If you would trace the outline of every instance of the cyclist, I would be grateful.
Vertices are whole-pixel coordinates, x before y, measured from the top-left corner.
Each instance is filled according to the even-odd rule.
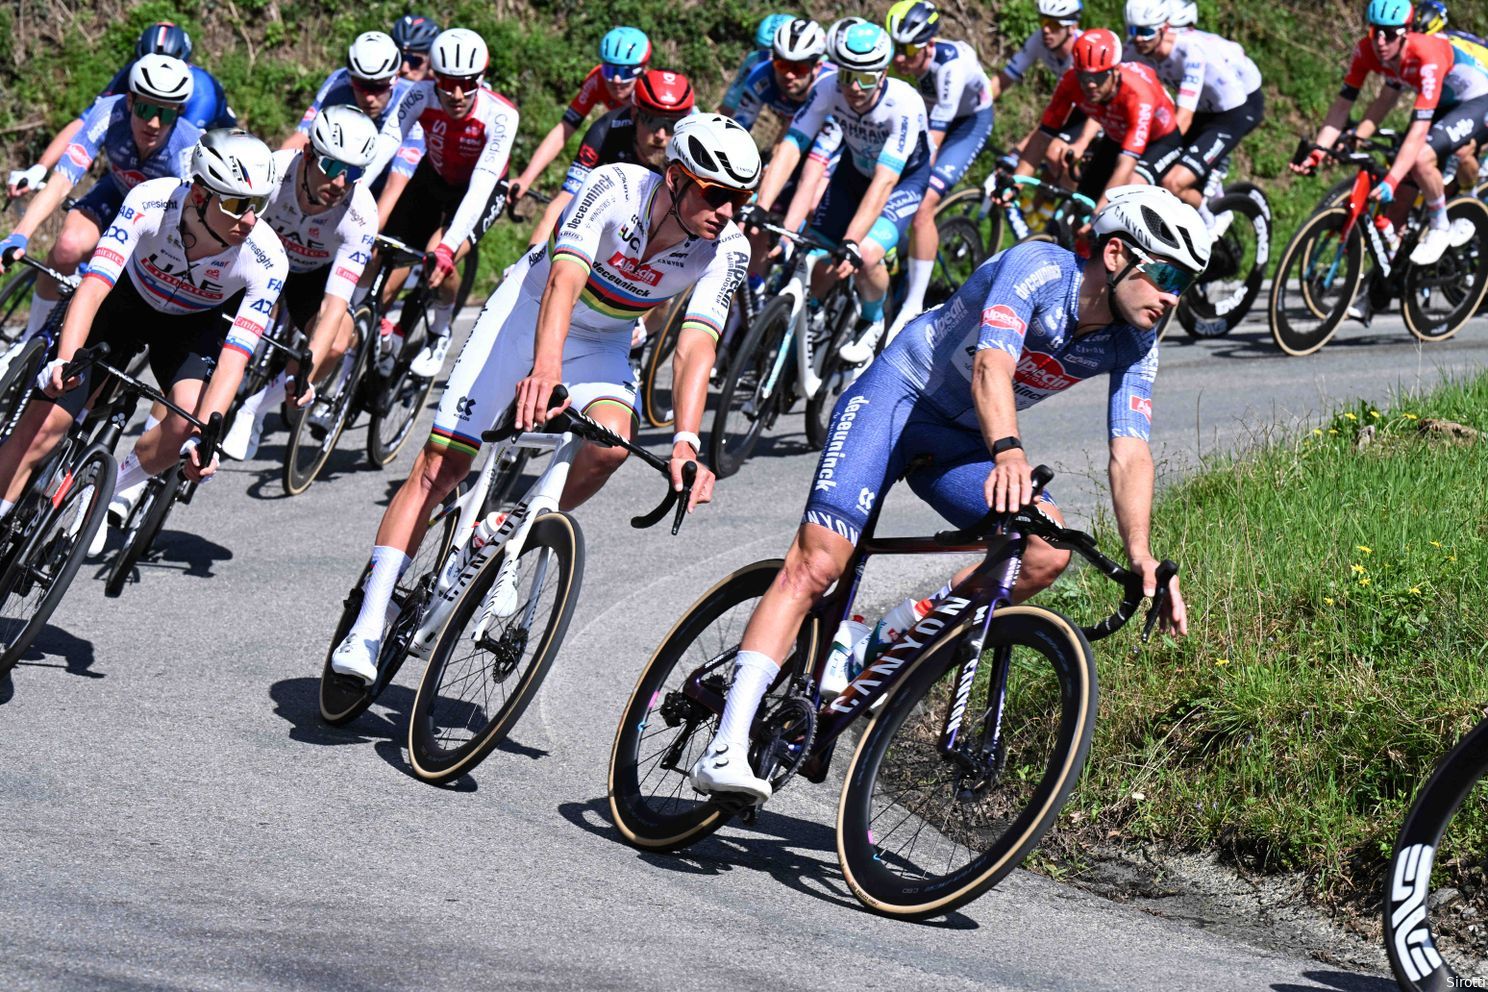
[[[127,94],[102,99],[85,115],[84,128],[67,150],[54,175],[28,207],[10,235],[0,241],[0,254],[12,248],[25,248],[32,234],[60,205],[74,185],[83,178],[101,149],[108,158],[109,172],[68,211],[59,234],[46,258],[48,266],[69,275],[92,253],[130,190],[141,181],[163,177],[182,177],[188,174],[191,152],[203,131],[180,116],[195,83],[186,63],[171,56],[147,55],[135,61]],[[60,289],[44,274],[38,278],[27,325],[28,338],[41,329],[60,295]]]
[[[638,163],[658,173],[664,170],[666,147],[679,122],[693,112],[695,101],[693,89],[685,74],[649,68],[639,79],[634,90],[631,105],[607,113],[588,129],[566,176],[561,190],[553,198],[531,236],[529,248],[546,243],[563,211],[583,186],[590,172],[599,166],[621,162]]]
[[[775,147],[760,187],[759,203],[773,204],[830,115],[838,121],[845,152],[834,170],[811,225],[825,238],[837,242],[847,258],[838,265],[820,265],[813,269],[811,295],[818,301],[833,281],[857,273],[856,286],[862,313],[853,338],[841,346],[843,360],[857,364],[868,360],[884,328],[883,308],[890,281],[884,258],[895,249],[919,205],[928,183],[932,156],[924,101],[911,84],[886,76],[892,57],[892,43],[884,29],[868,21],[848,26],[829,55],[838,68],[833,85],[816,86]],[[804,174],[787,212],[783,226],[796,230],[804,222],[816,189]]]
[[[928,186],[912,222],[905,297],[895,324],[899,327],[921,311],[940,243],[934,215],[944,195],[959,182],[982,148],[993,128],[994,114],[991,85],[974,49],[967,42],[939,39],[940,14],[929,0],[900,0],[889,9],[885,25],[896,50],[894,65],[898,73],[916,82],[928,107],[929,141],[935,156]]]
[[[645,33],[634,27],[620,26],[604,34],[599,46],[600,62],[587,74],[558,124],[554,126],[542,140],[525,169],[509,185],[509,195],[513,202],[536,181],[543,171],[559,154],[597,104],[603,104],[607,111],[618,109],[630,101],[636,81],[647,67],[651,54],[651,45]]]
[[[1368,35],[1357,44],[1339,96],[1335,100],[1314,143],[1330,148],[1340,135],[1361,87],[1371,72],[1383,74],[1387,85],[1366,115],[1366,122],[1378,123],[1407,86],[1417,93],[1411,122],[1390,171],[1371,193],[1371,198],[1383,204],[1392,203],[1397,187],[1409,174],[1426,199],[1428,228],[1409,258],[1414,265],[1433,265],[1448,247],[1467,243],[1474,234],[1469,220],[1455,226],[1448,220],[1441,166],[1452,153],[1473,139],[1488,117],[1488,73],[1443,37],[1410,32],[1411,6],[1407,0],[1372,0],[1367,10]],[[1302,164],[1291,164],[1293,172],[1311,173],[1327,156],[1315,149]],[[1411,197],[1403,197],[1400,208],[1408,208]]]
[[[816,21],[792,17],[781,24],[770,44],[771,57],[758,63],[741,81],[731,109],[727,106],[720,112],[734,119],[748,130],[752,130],[764,109],[768,108],[784,122],[788,122],[804,105],[812,87],[835,72],[835,67],[822,59],[826,51],[826,34]]]
[[[1074,67],[1061,78],[1034,134],[1023,149],[1016,174],[1032,175],[1048,146],[1066,126],[1075,108],[1100,125],[1104,133],[1098,140],[1077,184],[1077,191],[1097,201],[1097,210],[1104,204],[1104,191],[1136,181],[1155,183],[1162,179],[1164,165],[1171,162],[1182,145],[1174,104],[1149,65],[1121,61],[1123,47],[1115,34],[1103,28],[1084,32],[1074,45]],[[1078,161],[1084,149],[1076,145],[1070,152]]]
[[[1414,30],[1424,34],[1439,34],[1451,41],[1454,47],[1470,56],[1478,65],[1488,67],[1488,41],[1477,35],[1448,25],[1448,13],[1445,4],[1438,0],[1428,0],[1416,7]],[[1477,152],[1488,139],[1488,135],[1480,131],[1471,145],[1464,145],[1457,152],[1456,172],[1457,176],[1482,178]],[[1470,190],[1473,182],[1463,184]],[[1448,171],[1452,169],[1452,163],[1448,164]]]
[[[312,125],[309,149],[304,151],[284,150],[273,153],[278,181],[260,218],[277,233],[288,257],[289,273],[279,299],[291,325],[303,331],[309,339],[313,369],[296,369],[297,378],[308,385],[296,396],[299,408],[312,402],[315,378],[326,380],[326,370],[337,370],[351,343],[353,330],[349,305],[370,255],[377,229],[377,210],[371,191],[358,181],[375,153],[379,129],[369,116],[353,106],[339,105],[324,108]],[[289,379],[283,373],[268,386],[243,401],[221,446],[224,454],[239,461],[253,457],[258,447],[264,415],[285,400]]]
[[[381,32],[369,31],[358,35],[349,46],[346,65],[332,72],[323,83],[293,133],[281,145],[284,150],[303,151],[310,142],[313,123],[324,108],[345,105],[359,108],[381,127],[395,111],[402,98],[413,87],[414,81],[399,76],[402,57],[399,46],[393,38]],[[391,201],[395,202],[415,170],[424,153],[423,129],[415,126],[400,146],[388,174],[378,176],[370,188],[375,198],[386,190]]]
[[[434,21],[422,15],[408,14],[398,20],[392,27],[391,36],[400,51],[402,61],[399,70],[399,76],[413,83],[429,77],[429,50],[442,28]]]
[[[151,371],[171,400],[201,418],[227,410],[288,273],[285,254],[273,230],[256,222],[274,184],[273,162],[267,145],[243,131],[222,129],[205,133],[191,155],[190,179],[157,178],[138,183],[125,197],[63,319],[57,356],[39,375],[38,388],[44,393],[29,404],[14,433],[0,448],[0,513],[9,513],[35,467],[50,452],[88,402],[98,377],[90,370],[64,383],[63,367],[85,343],[109,343],[111,364],[126,366],[132,355],[148,346]],[[149,477],[175,466],[194,430],[173,412],[145,431],[120,465],[111,515],[123,520]],[[215,458],[205,462],[192,449],[185,472],[194,482],[215,472]],[[231,313],[232,323],[225,326],[222,314]]]
[[[1037,7],[1040,18],[1040,30],[1030,35],[1008,63],[989,83],[994,101],[1023,80],[1029,70],[1041,62],[1059,79],[1073,68],[1073,46],[1082,33],[1079,26],[1083,9],[1082,0],[1038,0]],[[1069,147],[1079,142],[1086,125],[1085,115],[1076,108],[1071,114],[1065,126],[1060,129],[1046,151],[1045,167],[1055,182],[1062,182],[1066,174],[1065,155]],[[1015,152],[1022,150],[1031,133],[1015,147]],[[1009,169],[1015,165],[1016,157],[1014,153]]]
[[[730,217],[749,197],[762,168],[750,134],[722,115],[698,114],[681,121],[667,148],[668,167],[662,176],[633,164],[608,164],[592,171],[557,232],[552,246],[538,246],[520,260],[487,303],[451,374],[429,441],[381,520],[360,614],[330,660],[334,672],[373,681],[385,612],[398,578],[421,543],[431,511],[468,474],[482,434],[515,399],[515,426],[526,430],[559,411],[545,409],[554,385],[567,381],[571,403],[622,437],[632,435],[636,416],[634,374],[627,358],[635,319],[691,287],[691,301],[676,348],[677,429],[672,450],[672,482],[680,489],[683,462],[696,461],[709,372],[726,311],[747,266],[749,248]],[[624,450],[585,447],[573,461],[562,502],[565,508],[577,507],[599,490],[625,457]],[[699,464],[692,505],[710,500],[713,475]]]
[[[771,61],[774,37],[781,26],[796,19],[794,14],[776,13],[767,16],[761,20],[757,28],[754,47],[743,59],[726,91],[718,112],[736,119],[746,80],[758,66]]]
[[[1211,240],[1196,211],[1159,187],[1131,186],[1114,191],[1093,224],[1098,246],[1088,260],[1045,241],[1018,244],[984,263],[947,303],[915,319],[839,400],[805,512],[780,574],[765,593],[744,630],[719,730],[690,775],[699,792],[740,792],[761,803],[771,796],[770,785],[753,774],[748,761],[749,728],[761,698],[794,645],[798,627],[815,601],[838,579],[877,501],[906,472],[912,490],[958,527],[972,526],[991,509],[1009,512],[1030,504],[1032,471],[1021,442],[1016,412],[1102,373],[1109,378],[1108,430],[1113,507],[1132,569],[1142,575],[1148,596],[1154,593],[1157,565],[1148,543],[1154,471],[1148,443],[1158,352],[1154,328],[1208,261]],[[1013,596],[1021,602],[1052,583],[1069,562],[1069,553],[1030,538]],[[1164,627],[1186,633],[1186,608],[1175,581]],[[1062,524],[1060,512],[1045,498],[1036,504]],[[936,596],[942,596],[973,569],[969,566]]]
[[[437,295],[431,313],[429,342],[409,367],[416,377],[436,376],[447,353],[459,278],[451,279],[456,264],[493,222],[502,192],[498,185],[505,172],[519,121],[515,104],[483,84],[482,77],[489,63],[488,48],[478,33],[457,27],[443,31],[432,45],[430,63],[434,78],[414,84],[382,126],[377,155],[366,174],[375,179],[418,124],[426,135],[426,152],[384,226],[385,234],[418,249],[433,243],[433,262],[426,279]],[[388,282],[393,291],[402,286],[407,271],[393,274]],[[391,333],[387,343],[396,349],[399,344]]]
[[[1260,71],[1238,43],[1199,30],[1175,31],[1169,28],[1170,0],[1127,0],[1125,11],[1128,34],[1136,53],[1131,60],[1150,66],[1161,80],[1177,90],[1176,120],[1184,145],[1177,159],[1162,175],[1163,186],[1197,208],[1207,224],[1215,222],[1202,193],[1209,173],[1236,148],[1242,139],[1259,125],[1265,113]]]
[[[51,169],[55,168],[84,125],[87,115],[103,100],[127,93],[131,70],[137,60],[151,54],[170,56],[190,64],[193,44],[183,27],[167,22],[159,22],[144,29],[136,45],[135,55],[97,96],[89,109],[62,129],[51,141],[36,164],[24,170],[12,171],[8,178],[8,194],[13,199],[25,193],[39,190]],[[201,129],[237,126],[236,117],[229,106],[221,84],[205,69],[191,64],[190,69],[193,81],[191,96],[184,105],[182,116]]]

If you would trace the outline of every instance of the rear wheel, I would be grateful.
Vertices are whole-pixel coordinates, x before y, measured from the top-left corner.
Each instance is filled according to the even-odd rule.
[[[752,452],[761,434],[781,404],[781,392],[787,385],[787,369],[782,368],[773,386],[769,381],[790,328],[793,297],[780,295],[768,304],[748,330],[732,364],[719,397],[709,442],[712,467],[720,479],[736,473]],[[773,391],[766,396],[766,387],[772,385]]]
[[[384,378],[372,372],[367,379],[371,394],[367,446],[368,459],[378,467],[385,466],[395,458],[411,434],[417,417],[432,389],[434,377],[419,377],[411,373],[410,366],[429,335],[428,293],[416,291],[407,295],[399,324],[403,331],[404,345],[391,374]]]
[[[855,330],[853,319],[844,315],[838,321],[834,334],[824,341],[814,342],[813,361],[821,378],[820,386],[807,400],[805,419],[806,436],[809,444],[814,450],[820,450],[827,442],[832,414],[841,395],[856,380],[860,367],[847,364],[840,355],[840,350]],[[830,298],[823,306],[824,313],[831,314],[833,311]],[[840,292],[847,293],[844,287]]]
[[[1189,336],[1200,338],[1216,337],[1226,334],[1240,324],[1249,312],[1259,294],[1269,259],[1269,223],[1259,204],[1248,195],[1238,193],[1222,196],[1213,202],[1212,210],[1218,222],[1227,224],[1223,234],[1213,242],[1210,262],[1201,279],[1183,297],[1178,308],[1178,319]]]
[[[1274,341],[1287,355],[1306,356],[1320,349],[1335,332],[1356,296],[1361,278],[1363,247],[1356,228],[1345,233],[1349,217],[1347,209],[1335,206],[1309,216],[1284,250],[1273,281],[1269,305],[1270,326]]]
[[[1454,199],[1448,206],[1448,217],[1454,224],[1464,220],[1474,227],[1473,238],[1460,247],[1449,247],[1437,262],[1430,266],[1409,265],[1403,275],[1402,314],[1407,327],[1416,338],[1424,342],[1434,342],[1449,339],[1475,314],[1488,292],[1488,205],[1477,199],[1465,196]]]
[[[40,335],[21,345],[17,345],[13,355],[8,356],[4,372],[0,377],[0,439],[8,437],[13,430],[32,393],[35,379],[46,359],[48,348],[46,340]]]
[[[314,481],[334,451],[347,424],[362,385],[367,359],[356,349],[375,346],[375,338],[371,334],[371,308],[362,307],[354,319],[356,333],[352,348],[343,359],[343,369],[349,363],[350,373],[338,387],[336,380],[342,374],[340,368],[332,373],[333,379],[295,421],[285,453],[283,480],[286,492],[291,496],[303,493]]]
[[[925,309],[944,303],[970,277],[985,256],[980,233],[974,219],[962,216],[953,216],[936,221],[940,242],[930,283],[925,296]]]
[[[18,341],[25,331],[29,318],[32,295],[38,275],[37,271],[29,267],[22,267],[0,285],[0,344]]]

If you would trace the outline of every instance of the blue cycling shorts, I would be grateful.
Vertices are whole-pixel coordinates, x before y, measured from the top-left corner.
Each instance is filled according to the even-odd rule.
[[[835,243],[843,238],[871,182],[844,157],[833,171],[826,191],[810,226],[823,238]],[[879,244],[888,258],[905,234],[922,200],[930,179],[931,168],[930,155],[922,155],[922,163],[902,175],[889,197],[882,212],[866,238]]]
[[[81,210],[95,220],[101,230],[107,228],[112,222],[122,205],[126,195],[110,177],[104,177],[89,190],[87,194],[77,199],[72,209]]]
[[[975,113],[959,118],[952,122],[940,144],[929,180],[929,187],[942,197],[960,181],[985,144],[993,129],[994,109],[991,105]]]

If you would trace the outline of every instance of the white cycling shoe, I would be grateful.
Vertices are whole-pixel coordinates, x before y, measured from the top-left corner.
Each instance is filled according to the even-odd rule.
[[[331,670],[338,674],[359,679],[369,686],[377,679],[377,659],[380,652],[380,641],[362,638],[353,631],[337,646],[331,657]]]
[[[1420,266],[1434,265],[1451,244],[1450,228],[1429,228],[1410,255],[1411,264]]]
[[[1448,232],[1449,236],[1449,247],[1454,248],[1460,248],[1471,242],[1476,235],[1476,225],[1466,218],[1460,218],[1451,222]]]
[[[442,368],[449,349],[451,335],[433,336],[411,363],[409,370],[411,374],[420,378],[432,378],[438,374]]]
[[[233,421],[232,427],[222,439],[220,447],[223,454],[230,459],[241,461],[252,459],[259,448],[262,431],[262,422],[256,414],[240,411]]]
[[[856,340],[845,343],[839,348],[839,354],[843,361],[853,365],[860,365],[873,358],[875,346],[884,329],[884,322],[880,319],[865,326]]]
[[[689,780],[694,790],[703,794],[733,793],[748,796],[757,804],[762,804],[771,797],[773,790],[768,782],[754,775],[748,760],[748,746],[729,742],[722,742],[715,739],[691,769]]]

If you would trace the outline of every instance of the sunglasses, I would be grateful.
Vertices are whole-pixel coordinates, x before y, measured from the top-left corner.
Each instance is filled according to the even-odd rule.
[[[753,197],[753,191],[739,189],[709,182],[694,177],[689,174],[688,178],[693,182],[707,205],[714,210],[720,209],[731,203],[736,209],[750,202]]]
[[[635,80],[645,70],[643,65],[626,66],[609,63],[602,63],[601,72],[604,79],[613,82],[621,82]]]
[[[1394,42],[1406,34],[1407,28],[1403,26],[1392,26],[1370,25],[1369,31],[1372,36],[1386,43]]]
[[[1193,284],[1197,277],[1195,273],[1173,263],[1154,258],[1128,242],[1122,242],[1136,259],[1131,266],[1146,277],[1162,292],[1180,296]]]
[[[422,69],[428,61],[428,57],[426,55],[404,51],[402,55],[403,62],[411,69],[415,70]]]
[[[636,117],[637,123],[651,131],[665,131],[669,133],[674,132],[678,124],[687,115],[658,115],[643,111],[638,111]]]
[[[923,44],[901,44],[896,46],[898,53],[907,59],[914,59],[929,45]]]
[[[441,90],[447,93],[451,93],[457,90],[467,94],[473,92],[479,87],[481,79],[480,75],[468,76],[452,76],[435,74],[435,85]]]
[[[884,78],[885,73],[881,71],[853,71],[841,70],[838,74],[839,83],[845,86],[851,86],[865,92],[876,88]]]
[[[256,216],[261,214],[267,205],[269,199],[269,195],[249,196],[235,196],[216,193],[214,198],[220,211],[235,220],[240,219],[251,210]]]
[[[136,98],[133,102],[133,113],[136,118],[146,122],[158,117],[162,125],[167,127],[173,125],[179,117],[182,111],[180,107],[162,105]]]
[[[1150,40],[1156,38],[1162,30],[1162,25],[1153,26],[1149,25],[1145,26],[1132,25],[1128,25],[1128,36],[1133,39],[1140,40]]]
[[[818,64],[818,60],[789,60],[776,57],[772,61],[774,68],[779,71],[788,75],[798,76],[808,74],[814,71]]]
[[[377,95],[389,92],[393,85],[392,80],[371,81],[352,76],[349,77],[352,87],[360,92],[372,95]]]
[[[1043,28],[1053,31],[1077,25],[1079,20],[1068,20],[1049,17],[1044,17],[1040,19],[1040,23]]]
[[[365,172],[364,167],[354,166],[328,156],[322,155],[317,157],[316,162],[318,168],[328,180],[333,180],[344,174],[348,183],[353,183],[359,180]]]
[[[1094,72],[1077,72],[1078,81],[1083,85],[1093,85],[1097,86],[1104,85],[1115,73],[1115,69],[1110,69]]]

